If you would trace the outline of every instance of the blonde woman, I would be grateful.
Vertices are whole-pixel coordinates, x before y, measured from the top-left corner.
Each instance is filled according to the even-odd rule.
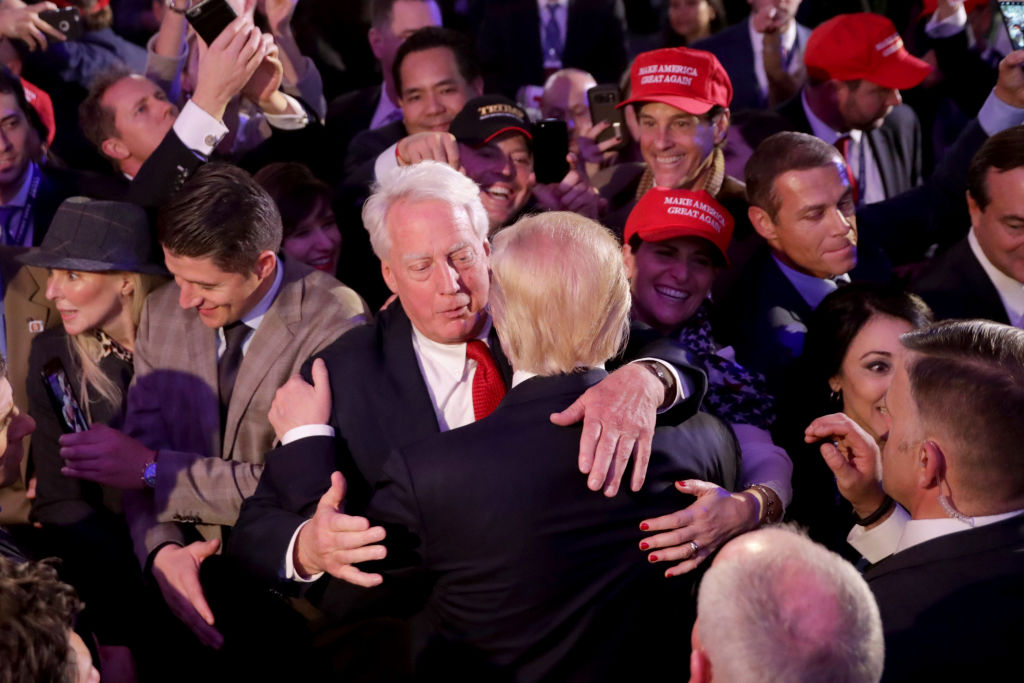
[[[48,268],[46,294],[58,311],[63,325],[39,334],[33,341],[28,379],[29,412],[38,424],[30,449],[37,476],[37,496],[33,504],[33,519],[41,524],[41,551],[63,558],[61,574],[90,606],[97,636],[102,646],[132,646],[132,626],[138,623],[130,613],[139,606],[140,577],[116,489],[64,475],[59,439],[71,421],[70,398],[54,398],[51,387],[70,387],[80,407],[79,422],[119,426],[123,419],[125,394],[133,375],[132,352],[144,300],[148,292],[163,282],[165,270],[151,259],[151,233],[145,211],[131,204],[73,198],[62,203],[40,247],[20,256],[26,265]]]

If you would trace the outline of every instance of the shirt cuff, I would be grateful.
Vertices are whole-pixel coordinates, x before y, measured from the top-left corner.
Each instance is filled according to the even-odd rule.
[[[658,414],[666,412],[687,398],[678,372],[674,366],[660,359],[648,357],[638,359],[632,362],[640,362],[645,361],[658,363],[673,377],[675,388],[675,395],[671,403],[658,410]]]
[[[374,165],[374,169],[375,179],[380,180],[385,174],[398,167],[397,152],[397,143],[390,146],[379,155]]]
[[[209,157],[214,149],[229,132],[226,126],[189,99],[182,109],[173,126],[174,131],[186,147],[203,155]]]
[[[293,557],[294,547],[299,534],[303,527],[312,520],[306,520],[298,527],[292,536],[288,546],[284,560],[284,579],[302,583],[311,583],[317,581],[325,572],[321,572],[317,573],[307,578],[302,577],[295,569],[293,561]]]
[[[887,519],[876,526],[869,529],[858,524],[848,533],[847,542],[872,564],[874,564],[891,555],[896,551],[905,526],[911,517],[902,506],[896,504],[891,515]]]
[[[1024,122],[1024,109],[1015,107],[1004,102],[998,98],[993,90],[989,95],[979,111],[977,117],[979,124],[987,135],[992,136],[999,132],[1020,124]]]
[[[953,14],[940,21],[936,18],[938,12],[933,13],[925,27],[925,33],[930,38],[936,39],[947,38],[957,34],[965,28],[967,23],[967,15],[963,4],[959,4]]]
[[[284,435],[281,441],[282,445],[287,445],[300,439],[316,436],[322,436],[335,437],[335,430],[330,425],[322,424],[312,424],[308,425],[302,425],[288,430]]]
[[[264,117],[268,124],[275,128],[283,130],[298,130],[306,127],[309,122],[309,117],[303,106],[293,97],[287,94],[282,92],[288,103],[290,109],[297,113],[274,115],[268,114],[264,111]]]

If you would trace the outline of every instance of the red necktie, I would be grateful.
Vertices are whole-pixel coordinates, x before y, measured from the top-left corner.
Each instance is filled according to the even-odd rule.
[[[856,177],[853,172],[850,162],[850,152],[852,140],[851,136],[847,134],[841,136],[836,140],[835,145],[843,156],[846,166],[847,174],[852,192],[852,197],[855,207],[859,203],[859,189]]]
[[[505,383],[496,365],[487,345],[483,341],[475,340],[467,342],[466,355],[468,359],[476,360],[477,366],[473,381],[473,401],[474,415],[476,420],[482,419],[494,411],[506,393]]]

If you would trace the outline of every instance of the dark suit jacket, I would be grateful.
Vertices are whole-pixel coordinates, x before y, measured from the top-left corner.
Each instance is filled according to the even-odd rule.
[[[374,180],[374,164],[381,152],[399,141],[408,134],[403,121],[396,121],[380,128],[360,132],[350,141],[345,157],[343,186],[362,191],[362,198],[368,196],[370,186]]]
[[[995,287],[971,250],[968,240],[964,238],[929,264],[919,277],[912,282],[910,289],[924,299],[932,309],[938,319],[953,318],[985,318],[1004,324],[1010,324],[1006,309]]]
[[[1024,601],[1024,519],[1019,515],[1004,521],[944,536],[912,547],[889,557],[868,569],[865,577],[877,600],[882,618],[886,649],[884,681],[997,680],[1004,678],[1019,665],[1019,648],[1024,639],[1024,621],[1019,617]]]
[[[327,112],[326,123],[331,135],[341,146],[332,148],[339,155],[343,157],[346,148],[353,137],[362,131],[370,129],[371,122],[383,92],[381,84],[375,85],[342,94],[330,102]]]
[[[767,107],[759,92],[754,63],[755,55],[749,32],[749,17],[740,22],[716,34],[695,43],[692,47],[712,52],[719,60],[730,77],[733,89],[733,97],[730,107],[733,111],[744,109],[759,109]],[[803,51],[812,30],[798,23],[796,27],[797,33],[796,46],[799,51],[792,59],[802,59]]]
[[[668,453],[656,444],[645,490],[608,499],[583,487],[576,464],[581,425],[563,429],[550,423],[548,415],[565,407],[607,374],[594,369],[586,373],[532,378],[511,389],[497,410],[487,418],[394,452],[383,468],[384,477],[370,503],[369,518],[389,526],[389,557],[384,570],[393,590],[410,589],[410,601],[429,582],[417,670],[427,680],[442,675],[457,680],[619,680],[633,665],[640,642],[656,648],[684,649],[693,611],[689,579],[666,581],[661,568],[644,561],[637,547],[643,535],[636,525],[643,519],[679,509],[688,499],[676,493],[671,482],[688,477],[716,479],[723,467],[720,461],[735,456],[715,436],[729,435],[728,427],[718,424],[718,434],[693,429],[691,447]],[[660,665],[674,671],[679,664],[674,656]]]
[[[892,198],[922,183],[922,147],[920,125],[916,115],[911,108],[905,105],[899,105],[886,117],[881,127],[865,133],[879,170],[886,197]],[[801,92],[792,98],[775,109],[790,122],[796,131],[814,134],[802,106]]]
[[[364,510],[390,452],[440,432],[431,399],[412,345],[412,325],[397,301],[379,314],[373,326],[355,328],[318,354],[328,363],[333,404],[331,422],[336,438],[314,437],[280,447],[267,455],[265,469],[254,494],[244,501],[227,550],[239,556],[267,582],[278,583],[286,550],[297,527],[312,516],[319,498],[329,488],[331,471],[339,470],[347,477],[346,510],[357,514]],[[703,373],[686,372],[684,355],[680,350],[649,350],[681,369],[690,399],[672,409],[669,418],[678,422],[695,413],[705,389]],[[508,385],[511,379],[511,371],[494,332],[488,342]],[[308,379],[309,362],[303,370]]]
[[[504,0],[487,3],[478,33],[478,48],[487,92],[498,92],[514,98],[519,87],[530,84],[543,86],[545,79],[540,33],[541,19],[536,0]],[[561,61],[563,67],[575,67],[591,73],[599,83],[617,83],[627,66],[623,25],[615,13],[615,0],[570,0],[568,10],[565,43]]]

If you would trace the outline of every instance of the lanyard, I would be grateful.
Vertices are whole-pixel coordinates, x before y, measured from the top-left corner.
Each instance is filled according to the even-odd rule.
[[[13,229],[10,224],[3,226],[3,241],[6,246],[32,246],[24,244],[30,227],[31,215],[37,193],[41,175],[33,165],[30,169],[32,176],[26,201],[21,207],[9,207],[12,214],[16,211],[20,211],[17,228]]]

